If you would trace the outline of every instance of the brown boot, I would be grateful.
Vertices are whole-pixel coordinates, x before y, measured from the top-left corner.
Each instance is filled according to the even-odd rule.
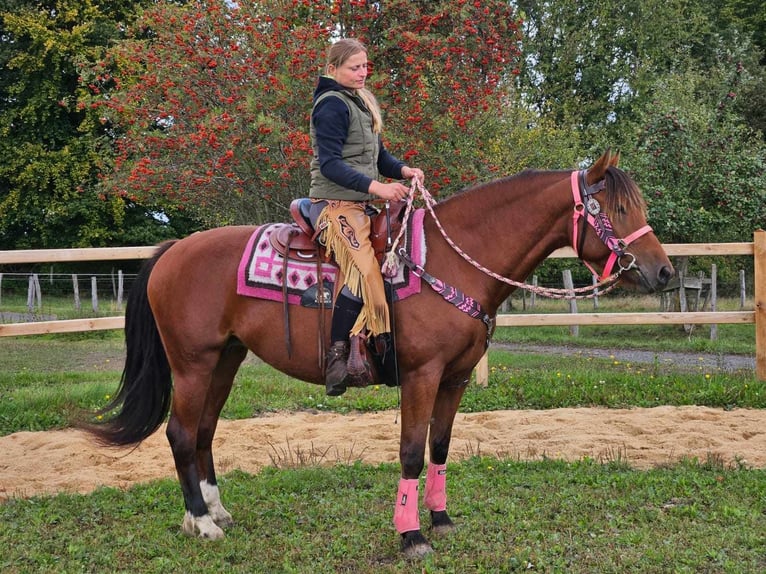
[[[348,376],[347,367],[347,362],[349,354],[349,343],[346,341],[339,341],[332,344],[328,352],[325,376],[326,392],[327,396],[338,396],[343,394],[346,390],[347,385],[346,380]]]

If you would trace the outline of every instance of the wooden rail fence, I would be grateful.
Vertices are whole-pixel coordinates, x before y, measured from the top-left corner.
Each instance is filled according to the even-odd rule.
[[[676,244],[663,244],[666,253],[671,256],[695,256],[748,255],[754,257],[754,311],[708,312],[584,313],[572,314],[501,314],[497,316],[497,326],[552,326],[628,324],[700,324],[755,323],[755,334],[756,376],[761,380],[766,380],[766,231],[759,230],[754,233],[754,241],[745,243]],[[156,249],[152,247],[142,247],[0,251],[0,265],[38,262],[64,262],[145,259],[151,256]],[[124,316],[8,324],[0,324],[0,336],[11,336],[94,330],[120,329],[124,327]],[[486,354],[476,368],[477,382],[484,385],[488,379],[488,362]],[[575,258],[572,248],[562,248],[553,253],[550,258]]]

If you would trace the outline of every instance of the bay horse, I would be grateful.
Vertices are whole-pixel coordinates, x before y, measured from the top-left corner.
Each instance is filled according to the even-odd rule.
[[[454,418],[474,367],[486,351],[497,309],[516,287],[497,278],[522,281],[555,249],[572,245],[581,260],[605,276],[613,265],[619,266],[621,283],[647,293],[662,289],[673,275],[673,267],[647,222],[645,205],[636,183],[616,165],[618,156],[607,151],[586,171],[528,171],[473,187],[435,204],[423,224],[428,253],[422,275],[467,294],[484,321],[439,293],[434,284],[394,304],[395,334],[401,391],[400,478],[393,520],[406,556],[420,556],[433,550],[419,527],[418,490],[428,440],[430,457],[422,502],[431,512],[431,524],[435,534],[455,527],[446,510],[446,464]],[[330,309],[292,308],[292,352],[278,333],[284,321],[282,303],[237,295],[236,278],[240,257],[255,227],[231,226],[204,231],[160,246],[152,258],[146,261],[130,291],[125,318],[126,362],[119,389],[106,411],[112,414],[88,428],[103,445],[136,445],[157,430],[170,412],[166,429],[186,508],[182,529],[188,535],[217,540],[233,519],[221,502],[213,461],[212,443],[220,413],[232,387],[235,375],[249,350],[271,366],[292,377],[315,384],[324,384],[317,341],[319,312],[329,315]]]

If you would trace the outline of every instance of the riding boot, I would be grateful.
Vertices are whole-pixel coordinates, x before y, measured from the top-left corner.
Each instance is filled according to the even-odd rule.
[[[347,362],[349,354],[349,343],[346,341],[338,341],[333,343],[328,352],[325,377],[326,393],[329,396],[337,396],[341,395],[345,392],[347,387],[346,382],[348,376],[347,369]]]
[[[344,393],[348,384],[347,363],[350,349],[349,338],[350,331],[355,323],[363,305],[362,301],[358,301],[347,296],[341,292],[337,298],[333,312],[331,331],[331,346],[327,356],[325,377],[326,389],[326,394],[330,396],[338,396]]]

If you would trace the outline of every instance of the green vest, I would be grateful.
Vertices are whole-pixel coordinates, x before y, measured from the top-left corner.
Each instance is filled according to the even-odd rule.
[[[377,179],[379,175],[377,167],[379,148],[379,136],[373,132],[372,115],[362,110],[363,103],[359,97],[340,91],[329,91],[322,94],[313,105],[315,106],[326,97],[338,97],[345,102],[349,110],[349,129],[342,153],[343,160],[353,169],[362,173],[373,179]],[[374,195],[361,193],[341,186],[323,176],[320,171],[316,141],[316,130],[312,120],[310,127],[310,135],[313,151],[314,151],[310,169],[311,180],[310,189],[310,197],[315,198],[355,201],[368,201],[373,199]]]

